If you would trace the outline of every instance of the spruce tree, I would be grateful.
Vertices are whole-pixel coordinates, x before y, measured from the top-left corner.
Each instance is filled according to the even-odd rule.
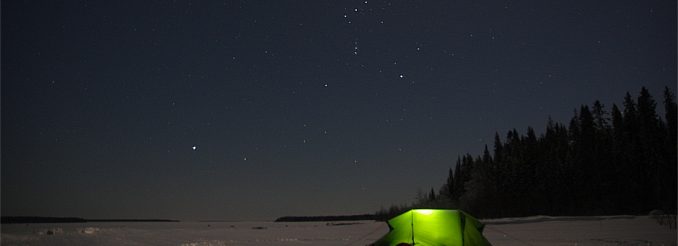
[[[429,193],[428,200],[429,202],[433,202],[437,199],[436,198],[435,192],[433,188],[431,188]]]
[[[664,174],[662,177],[663,182],[662,183],[663,208],[669,211],[676,212],[676,202],[677,184],[676,180],[677,162],[677,154],[678,150],[676,134],[677,120],[677,107],[674,95],[670,89],[667,86],[664,91],[664,102],[666,126],[666,135],[664,143],[665,155],[663,162],[662,173]]]
[[[462,176],[461,159],[462,158],[458,157],[455,167],[454,176],[454,188],[452,193],[451,200],[455,201],[459,201],[459,199],[463,192],[463,180]]]
[[[502,158],[502,152],[503,148],[501,140],[498,133],[496,132],[495,131],[494,144],[494,158],[495,162],[501,162]]]
[[[623,155],[625,150],[625,139],[623,116],[616,104],[613,104],[611,111],[612,126],[611,141],[611,148],[609,157],[612,164],[608,173],[611,175],[612,187],[611,195],[615,204],[615,210],[625,214],[630,212],[627,205],[627,199],[630,185],[628,179],[632,174],[626,159]]]
[[[665,135],[661,131],[658,117],[656,113],[656,104],[646,87],[642,87],[640,94],[637,100],[638,124],[638,149],[640,150],[641,168],[642,168],[641,187],[645,192],[647,200],[645,209],[649,210],[656,208],[654,204],[658,204],[661,199],[661,190],[660,177],[662,172],[660,163],[662,146]]]
[[[675,96],[669,88],[665,86],[664,96],[665,118],[668,132],[668,136],[672,139],[675,140],[677,136],[676,128],[678,123],[677,122],[677,109],[675,100]],[[674,151],[675,149],[675,141],[671,141],[674,143]]]

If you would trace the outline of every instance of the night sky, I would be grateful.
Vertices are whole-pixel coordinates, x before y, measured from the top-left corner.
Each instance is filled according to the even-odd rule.
[[[619,105],[627,90],[634,95],[645,85],[659,103],[665,86],[676,89],[676,0],[569,1],[383,1],[17,1],[2,2],[2,215],[71,216],[90,218],[146,218],[251,220],[288,215],[315,215],[371,213],[386,205],[410,203],[419,190],[439,189],[459,154],[479,154],[486,143],[491,149],[494,135],[515,128],[523,133],[529,125],[541,133],[549,116],[566,124],[578,106],[600,100],[609,110],[613,102]]]

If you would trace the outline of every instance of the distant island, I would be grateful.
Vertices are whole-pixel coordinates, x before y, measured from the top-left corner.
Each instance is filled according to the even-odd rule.
[[[75,217],[49,217],[27,216],[1,216],[1,224],[18,224],[41,223],[76,223],[99,222],[179,222],[179,220],[159,219],[87,219]]]
[[[347,221],[370,220],[375,220],[375,214],[363,214],[361,215],[350,215],[328,216],[287,216],[278,218],[273,222],[307,222],[328,221]]]

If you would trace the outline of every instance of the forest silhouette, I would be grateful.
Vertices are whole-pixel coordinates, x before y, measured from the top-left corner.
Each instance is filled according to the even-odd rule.
[[[480,218],[514,217],[536,215],[585,215],[646,214],[652,210],[659,209],[671,214],[676,214],[676,174],[677,168],[676,124],[676,108],[675,96],[669,88],[665,88],[663,98],[664,116],[658,116],[657,103],[644,86],[636,99],[627,92],[620,107],[614,104],[609,110],[597,100],[591,106],[583,105],[577,109],[568,124],[555,122],[549,118],[544,133],[537,135],[532,127],[528,127],[525,134],[521,134],[515,129],[508,131],[503,138],[496,132],[492,150],[486,144],[481,155],[475,156],[468,154],[459,156],[454,167],[449,169],[447,179],[437,192],[433,188],[427,193],[420,192],[412,205],[394,205],[377,211],[375,217],[384,220],[412,208],[431,208],[462,209]]]

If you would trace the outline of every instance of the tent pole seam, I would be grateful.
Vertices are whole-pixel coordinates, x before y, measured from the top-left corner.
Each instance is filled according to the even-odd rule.
[[[410,211],[411,215],[411,227],[412,241],[412,245],[413,245],[417,244],[415,243],[414,232],[414,210],[412,210]]]

